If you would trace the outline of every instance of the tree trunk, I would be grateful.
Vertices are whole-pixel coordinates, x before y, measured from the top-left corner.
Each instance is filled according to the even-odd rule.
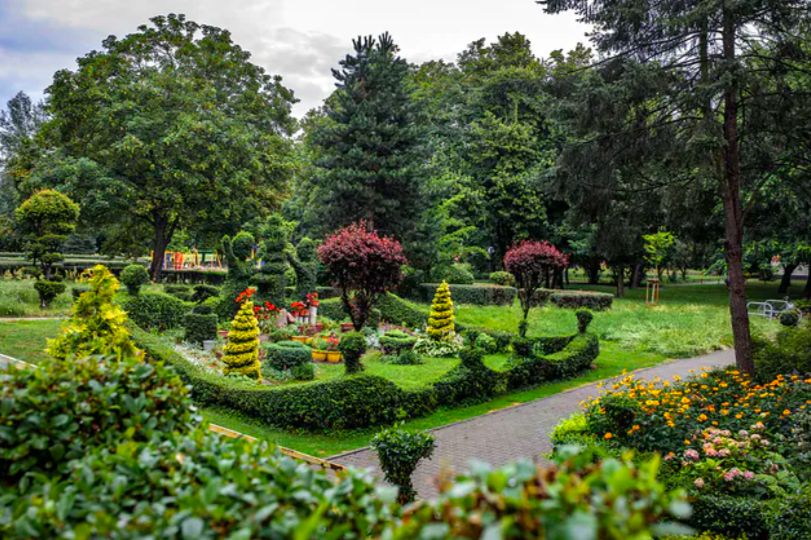
[[[642,280],[643,268],[643,263],[636,263],[634,267],[632,282],[631,288],[639,288]]]
[[[600,269],[600,261],[592,261],[587,264],[586,269],[588,276],[588,284],[595,285],[599,283]]]
[[[624,286],[625,288],[624,279],[624,265],[617,265],[617,271],[616,295],[619,299],[624,296]]]
[[[787,293],[790,286],[793,272],[798,267],[798,263],[793,263],[785,265],[783,275],[778,290],[778,294],[783,294]]]
[[[152,280],[157,282],[160,276],[163,264],[164,255],[173,235],[177,221],[171,222],[166,216],[155,216],[153,223],[154,226],[153,253],[150,265],[150,275]]]
[[[753,374],[754,365],[746,297],[745,280],[743,266],[743,213],[741,199],[741,178],[737,116],[738,112],[738,85],[735,73],[730,73],[731,78],[724,91],[723,131],[725,144],[723,151],[723,171],[721,188],[725,214],[725,251],[728,267],[730,311],[737,368],[746,373]],[[732,14],[725,8],[723,23],[723,48],[724,58],[731,70],[736,61],[735,42],[736,25]]]

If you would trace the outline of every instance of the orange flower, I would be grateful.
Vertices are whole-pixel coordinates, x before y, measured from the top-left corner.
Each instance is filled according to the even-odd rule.
[[[613,434],[611,432],[607,432],[607,434],[606,432],[603,438],[606,440],[609,440],[613,438]]]

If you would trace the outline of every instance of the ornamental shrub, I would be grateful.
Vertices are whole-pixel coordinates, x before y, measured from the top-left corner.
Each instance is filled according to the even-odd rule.
[[[496,340],[488,335],[484,333],[480,333],[476,338],[474,345],[475,347],[488,354],[492,354],[498,352],[498,346]]]
[[[263,345],[266,355],[263,363],[275,370],[280,371],[289,370],[300,365],[311,363],[312,355],[312,349],[305,344],[293,341],[280,341],[276,343],[270,343]]]
[[[243,375],[259,379],[261,367],[258,356],[259,348],[259,329],[258,322],[254,314],[252,301],[244,301],[241,305],[231,324],[224,352],[223,361],[226,365],[224,371],[225,375],[234,374]]]
[[[498,285],[510,287],[515,287],[515,280],[514,276],[510,273],[505,271],[498,271],[490,273],[489,277],[490,281]]]
[[[74,285],[71,290],[71,294],[74,301],[79,299],[79,297],[84,293],[91,289],[84,285]]]
[[[67,196],[57,191],[50,189],[44,189],[36,192],[15,210],[15,215],[18,231],[22,235],[25,242],[25,248],[28,259],[40,268],[45,280],[51,280],[53,266],[64,259],[61,250],[68,234],[75,229],[80,213],[80,207]]]
[[[375,232],[368,230],[364,222],[358,222],[340,230],[328,237],[318,249],[318,257],[325,266],[334,285],[342,290],[342,300],[345,310],[349,314],[356,330],[360,330],[364,325],[375,302],[382,294],[397,286],[401,279],[401,267],[407,263],[400,243],[392,238],[378,236]]]
[[[461,361],[461,365],[468,369],[475,370],[482,369],[484,368],[483,359],[484,354],[482,349],[473,347],[475,348],[464,348],[458,353]]]
[[[573,309],[586,308],[596,311],[600,311],[611,308],[613,301],[613,295],[608,293],[603,293],[588,291],[570,291],[556,291],[551,294],[550,300],[556,307]]]
[[[577,319],[578,325],[578,332],[582,334],[586,332],[593,318],[592,312],[587,309],[578,309],[575,314]]]
[[[136,348],[126,327],[127,315],[113,300],[120,285],[113,274],[103,265],[97,265],[84,273],[82,278],[89,284],[89,289],[74,302],[70,319],[62,327],[61,335],[48,341],[47,353],[59,361],[66,361],[72,358],[81,358],[93,355],[109,356],[119,360],[132,357],[140,356],[141,352]]]
[[[194,285],[191,300],[196,303],[200,304],[209,299],[217,297],[220,293],[220,288],[213,285],[203,283],[201,284]]]
[[[444,280],[437,288],[433,299],[426,329],[426,333],[434,340],[441,341],[452,339],[455,334],[454,318],[454,309],[450,291],[447,284]]]
[[[442,280],[450,283],[462,285],[471,285],[475,282],[475,278],[469,264],[463,263],[453,263],[440,275],[445,279]]]
[[[410,349],[401,351],[398,355],[392,357],[389,361],[393,364],[402,365],[418,365],[423,363],[422,359],[419,354]]]
[[[132,355],[124,355],[119,359],[109,356],[77,356],[68,361],[47,360],[35,367],[0,371],[0,468],[0,485],[15,482],[27,475],[40,472],[55,480],[68,473],[70,460],[83,457],[92,447],[101,446],[113,450],[125,439],[136,442],[165,437],[173,432],[189,430],[193,420],[187,388],[172,370],[159,361],[146,363]],[[92,340],[86,344],[78,344],[74,347],[77,351],[94,349],[96,341]]]
[[[421,355],[432,357],[446,357],[455,355],[463,348],[463,340],[458,335],[451,339],[438,341],[430,338],[418,338],[413,347],[414,352]]]
[[[184,301],[185,302],[191,302],[193,299],[193,293],[192,289],[188,285],[178,284],[168,284],[164,286],[164,291],[168,294]]]
[[[38,294],[40,301],[40,308],[47,308],[54,299],[65,291],[66,287],[64,283],[59,281],[52,281],[44,279],[39,279],[34,283],[34,287]]]
[[[181,327],[186,313],[190,310],[190,306],[176,297],[163,293],[141,293],[136,296],[131,296],[123,300],[122,304],[129,317],[139,326],[146,329],[161,331]]]
[[[341,352],[347,374],[353,374],[362,371],[363,367],[360,361],[361,358],[366,351],[366,339],[364,335],[358,332],[350,332],[343,335],[337,349]]]
[[[535,292],[545,281],[548,288],[551,281],[551,275],[554,270],[565,268],[568,264],[568,257],[564,255],[551,243],[526,240],[509,249],[505,255],[503,261],[505,269],[514,276],[519,290],[518,295],[524,317],[519,325],[519,336],[525,337],[527,329],[527,318]]]
[[[292,367],[290,370],[291,375],[294,379],[304,381],[310,381],[315,379],[315,370],[314,366],[312,362],[308,362],[306,363],[298,364]]]
[[[388,330],[384,335],[379,338],[379,341],[384,353],[389,354],[398,354],[406,350],[411,350],[416,342],[417,338],[401,330],[394,329],[392,330]]]
[[[217,328],[218,318],[215,313],[201,313],[193,311],[185,315],[183,324],[184,330],[184,339],[186,342],[202,346],[204,341],[213,340],[217,338]]]
[[[759,382],[767,382],[781,375],[788,375],[795,373],[802,375],[811,375],[811,323],[796,327],[782,327],[773,342],[763,338],[757,338],[753,340],[753,350],[755,363],[756,377]]]
[[[395,324],[399,324],[411,328],[420,329],[425,327],[427,319],[426,313],[420,310],[418,306],[399,297],[391,293],[381,295],[376,303],[376,307],[381,311],[382,320]]]
[[[386,480],[398,487],[398,502],[405,504],[414,500],[416,494],[411,478],[418,463],[423,459],[431,458],[435,447],[434,437],[426,432],[410,432],[401,428],[393,427],[381,430],[370,440],[370,445],[377,455]]]
[[[127,289],[128,293],[131,295],[138,295],[142,286],[149,282],[149,274],[146,268],[140,264],[129,264],[120,272],[120,279]]]
[[[800,320],[800,314],[796,311],[786,311],[781,314],[779,320],[781,325],[787,327],[794,327],[798,325]]]
[[[450,293],[456,304],[489,305],[512,305],[516,297],[517,291],[514,287],[507,287],[490,284],[477,284],[469,285],[449,284]],[[438,284],[434,283],[421,283],[412,294],[413,299],[422,302],[431,302]],[[539,302],[532,305],[540,305],[544,302]]]

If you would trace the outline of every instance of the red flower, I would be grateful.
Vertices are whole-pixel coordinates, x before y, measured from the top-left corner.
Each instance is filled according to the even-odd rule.
[[[248,287],[237,295],[235,302],[237,303],[241,303],[245,300],[250,299],[256,291],[252,288]]]
[[[306,298],[307,304],[311,307],[315,307],[319,306],[318,292],[311,292],[306,294]]]

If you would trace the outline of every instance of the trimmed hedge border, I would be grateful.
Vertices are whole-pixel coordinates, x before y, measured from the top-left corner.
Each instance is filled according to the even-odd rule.
[[[226,378],[204,370],[186,360],[158,337],[132,325],[132,334],[137,344],[150,357],[173,365],[185,382],[191,386],[193,399],[200,405],[224,407],[271,425],[286,428],[312,429],[316,430],[361,428],[429,414],[439,407],[481,401],[511,389],[540,384],[554,378],[569,377],[590,366],[599,353],[598,339],[590,334],[582,334],[572,337],[566,347],[550,355],[513,360],[513,366],[505,371],[497,372],[483,365],[473,366],[458,365],[432,386],[413,391],[403,390],[392,382],[380,377],[361,373],[336,379],[280,388],[268,388]]]
[[[449,284],[452,298],[455,304],[490,305],[512,305],[517,295],[517,290],[513,287],[503,286],[492,284],[475,284],[471,285]],[[417,288],[414,300],[422,302],[430,303],[439,284],[435,283],[422,283]]]
[[[613,294],[588,291],[570,290],[557,290],[551,293],[550,298],[551,302],[558,307],[563,308],[575,309],[580,308],[587,308],[598,311],[609,309],[613,306]]]

